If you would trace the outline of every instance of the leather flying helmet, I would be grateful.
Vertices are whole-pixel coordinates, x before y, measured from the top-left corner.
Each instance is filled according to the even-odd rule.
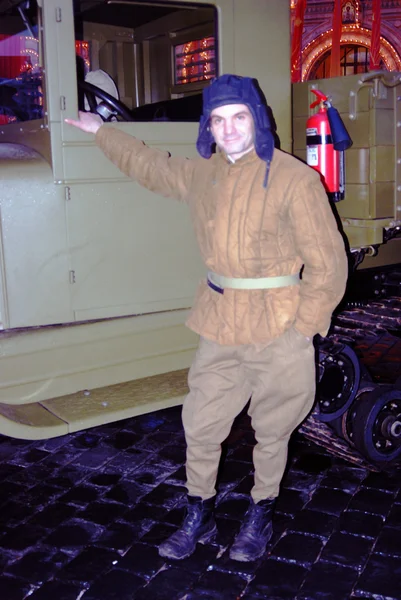
[[[203,113],[200,119],[199,130],[196,146],[199,153],[202,157],[207,159],[211,157],[214,139],[210,129],[210,120],[211,112],[216,108],[230,104],[242,104],[247,106],[253,116],[255,128],[255,150],[258,157],[267,162],[267,171],[264,185],[267,184],[268,173],[274,150],[274,138],[266,105],[259,90],[257,82],[254,78],[225,74],[213,80],[210,85],[203,90]]]

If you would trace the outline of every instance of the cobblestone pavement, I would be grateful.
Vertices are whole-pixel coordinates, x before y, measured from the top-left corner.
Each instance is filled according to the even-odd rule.
[[[284,479],[275,520],[275,533],[265,555],[254,563],[237,563],[229,559],[228,550],[246,509],[252,480],[252,462],[253,432],[246,414],[239,416],[224,447],[225,460],[220,474],[217,513],[219,534],[212,543],[198,547],[193,557],[179,562],[159,558],[157,550],[158,543],[176,529],[183,516],[185,444],[178,407],[55,439],[32,442],[0,437],[0,600],[190,600],[281,599],[314,600],[343,600],[354,598],[385,600],[401,600],[401,482],[399,474],[376,473],[333,456],[300,435],[295,434],[290,450],[289,466]]]

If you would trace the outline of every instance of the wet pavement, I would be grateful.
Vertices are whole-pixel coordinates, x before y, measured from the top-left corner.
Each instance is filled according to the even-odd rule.
[[[351,598],[401,600],[401,473],[375,472],[332,455],[297,432],[293,438],[274,523],[275,533],[265,555],[254,563],[238,563],[229,559],[228,551],[248,504],[248,496],[252,483],[252,450],[255,440],[248,416],[244,413],[238,417],[223,450],[224,460],[220,471],[217,504],[218,537],[211,543],[198,547],[194,555],[183,561],[169,561],[158,556],[157,545],[177,528],[182,519],[185,494],[185,444],[180,415],[181,409],[177,407],[54,439],[34,442],[0,437],[0,600],[196,600],[233,600],[240,598],[247,600],[345,600]],[[380,377],[379,361],[388,369],[389,356],[382,350],[371,365]],[[393,343],[391,359],[396,370],[401,366],[401,349],[395,360],[395,350],[400,344]]]

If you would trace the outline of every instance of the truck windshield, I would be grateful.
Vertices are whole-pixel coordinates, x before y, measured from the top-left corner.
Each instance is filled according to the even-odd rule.
[[[42,118],[43,112],[42,71],[40,60],[39,45],[38,10],[36,1],[31,1],[18,4],[15,3],[0,14],[0,125],[16,122]]]
[[[80,97],[79,80],[83,79],[102,89],[120,100],[132,114],[133,121],[169,120],[174,121],[198,121],[202,107],[202,91],[218,73],[217,56],[217,16],[215,7],[207,4],[184,2],[177,3],[118,0],[93,0],[89,2],[82,0],[74,1],[78,91]],[[79,99],[80,108],[88,110],[87,101],[82,95]]]

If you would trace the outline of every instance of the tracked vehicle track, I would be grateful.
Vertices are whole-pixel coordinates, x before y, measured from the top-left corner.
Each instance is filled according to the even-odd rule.
[[[375,471],[401,469],[401,297],[396,295],[367,302],[355,301],[347,304],[346,308],[335,316],[332,329],[327,339],[335,345],[341,344],[346,348],[351,348],[358,358],[360,365],[358,388],[351,402],[344,400],[345,411],[330,422],[330,414],[325,416],[322,411],[324,398],[328,394],[318,387],[318,401],[315,411],[302,425],[299,431],[309,439],[326,449],[331,453],[352,463]],[[386,276],[386,281],[391,280],[391,286],[386,286],[380,276],[381,293],[399,291],[401,287],[401,272],[397,271]],[[335,354],[327,356],[324,351],[324,341],[318,344],[319,352],[319,385],[323,381],[325,365],[330,361],[335,362]],[[342,366],[344,381],[350,376],[347,370]],[[351,393],[351,387],[348,380],[347,394]],[[337,358],[337,362],[341,365],[345,361]],[[333,397],[333,415],[336,408]],[[333,395],[339,391],[333,387]]]

